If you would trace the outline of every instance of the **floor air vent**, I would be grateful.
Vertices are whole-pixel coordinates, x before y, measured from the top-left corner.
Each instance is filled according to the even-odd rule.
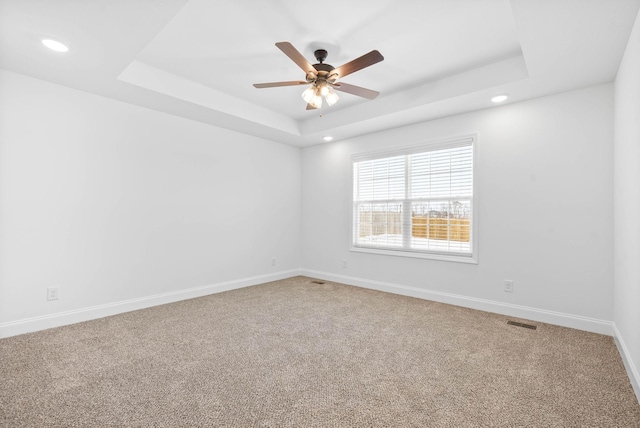
[[[507,321],[507,324],[525,328],[535,330],[537,329],[537,326],[529,324],[522,323],[514,321]]]
[[[325,282],[317,280],[312,280],[311,282],[315,284],[325,284]]]

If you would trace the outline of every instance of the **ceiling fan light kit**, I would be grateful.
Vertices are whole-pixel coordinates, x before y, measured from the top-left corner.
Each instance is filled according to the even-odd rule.
[[[321,81],[320,83],[316,82],[314,83],[302,93],[302,97],[306,103],[316,109],[321,108],[322,104],[322,97],[324,97],[328,105],[331,106],[335,104],[339,100],[339,96],[330,88],[327,82]]]
[[[341,82],[337,83],[338,78],[346,76],[383,60],[383,56],[376,50],[370,52],[337,68],[323,62],[329,53],[323,49],[315,50],[314,55],[318,63],[311,65],[297,49],[290,42],[280,42],[275,45],[299,66],[305,73],[305,81],[298,81],[278,82],[254,84],[255,88],[262,88],[286,86],[294,86],[306,84],[312,85],[302,93],[302,97],[307,104],[307,110],[317,109],[321,108],[323,96],[329,106],[333,105],[339,100],[339,96],[334,90],[348,93],[369,99],[373,99],[378,96],[379,92]]]

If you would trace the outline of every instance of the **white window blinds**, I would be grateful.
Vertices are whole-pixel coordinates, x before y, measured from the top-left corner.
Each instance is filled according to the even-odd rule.
[[[424,254],[443,254],[470,258],[473,254],[474,209],[473,168],[474,136],[453,141],[381,155],[368,155],[353,157],[353,248],[389,250]]]

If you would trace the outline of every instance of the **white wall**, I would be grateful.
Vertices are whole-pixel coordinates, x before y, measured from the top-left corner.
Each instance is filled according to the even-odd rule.
[[[612,191],[613,87],[609,84],[423,123],[348,140],[304,149],[302,159],[303,193],[303,266],[310,275],[506,313],[522,314],[532,318],[611,334],[613,314],[613,202]],[[417,144],[434,139],[478,132],[477,166],[479,207],[479,265],[467,264],[350,252],[350,154]],[[504,279],[515,280],[515,293],[503,292]],[[347,261],[347,268],[342,267],[342,259]],[[533,310],[518,310],[521,305]]]
[[[615,84],[615,157],[613,142],[613,86],[605,85],[424,123],[303,150],[298,149],[81,92],[9,72],[0,70],[0,337],[292,275],[301,265],[307,274],[408,294],[598,331],[613,321],[637,394],[640,362],[640,264],[640,120],[640,25],[637,21]],[[468,133],[478,133],[479,265],[473,265],[349,252],[350,215],[350,155]],[[60,301],[45,300],[47,286],[60,286]],[[504,278],[516,281],[514,294],[502,292]]]
[[[614,154],[614,217],[615,221],[614,244],[614,276],[615,280],[614,303],[615,324],[619,332],[618,337],[627,354],[628,369],[635,387],[636,394],[640,400],[640,314],[640,226],[639,222],[640,218],[640,12],[633,29],[615,81],[615,131]]]
[[[183,290],[258,277],[255,282],[264,282],[280,272],[300,267],[300,149],[295,148],[104,98],[5,71],[0,71],[0,326],[7,327],[4,335],[65,323],[54,315],[163,294],[178,293]],[[60,286],[60,301],[46,302],[46,287]],[[48,321],[11,329],[26,319],[49,317]],[[90,313],[66,321],[92,317]],[[271,266],[271,257],[277,258],[277,266]]]

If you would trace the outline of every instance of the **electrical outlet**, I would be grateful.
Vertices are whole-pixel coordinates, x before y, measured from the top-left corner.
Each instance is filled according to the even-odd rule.
[[[504,291],[507,292],[513,292],[514,290],[514,281],[512,280],[505,280],[504,283]]]
[[[342,261],[342,266],[343,268],[347,268],[347,262],[344,258]]]
[[[59,288],[58,286],[54,286],[52,287],[48,287],[47,290],[47,299],[48,301],[57,300],[59,299]]]
[[[271,260],[271,266],[276,266],[276,259],[274,256]]]

